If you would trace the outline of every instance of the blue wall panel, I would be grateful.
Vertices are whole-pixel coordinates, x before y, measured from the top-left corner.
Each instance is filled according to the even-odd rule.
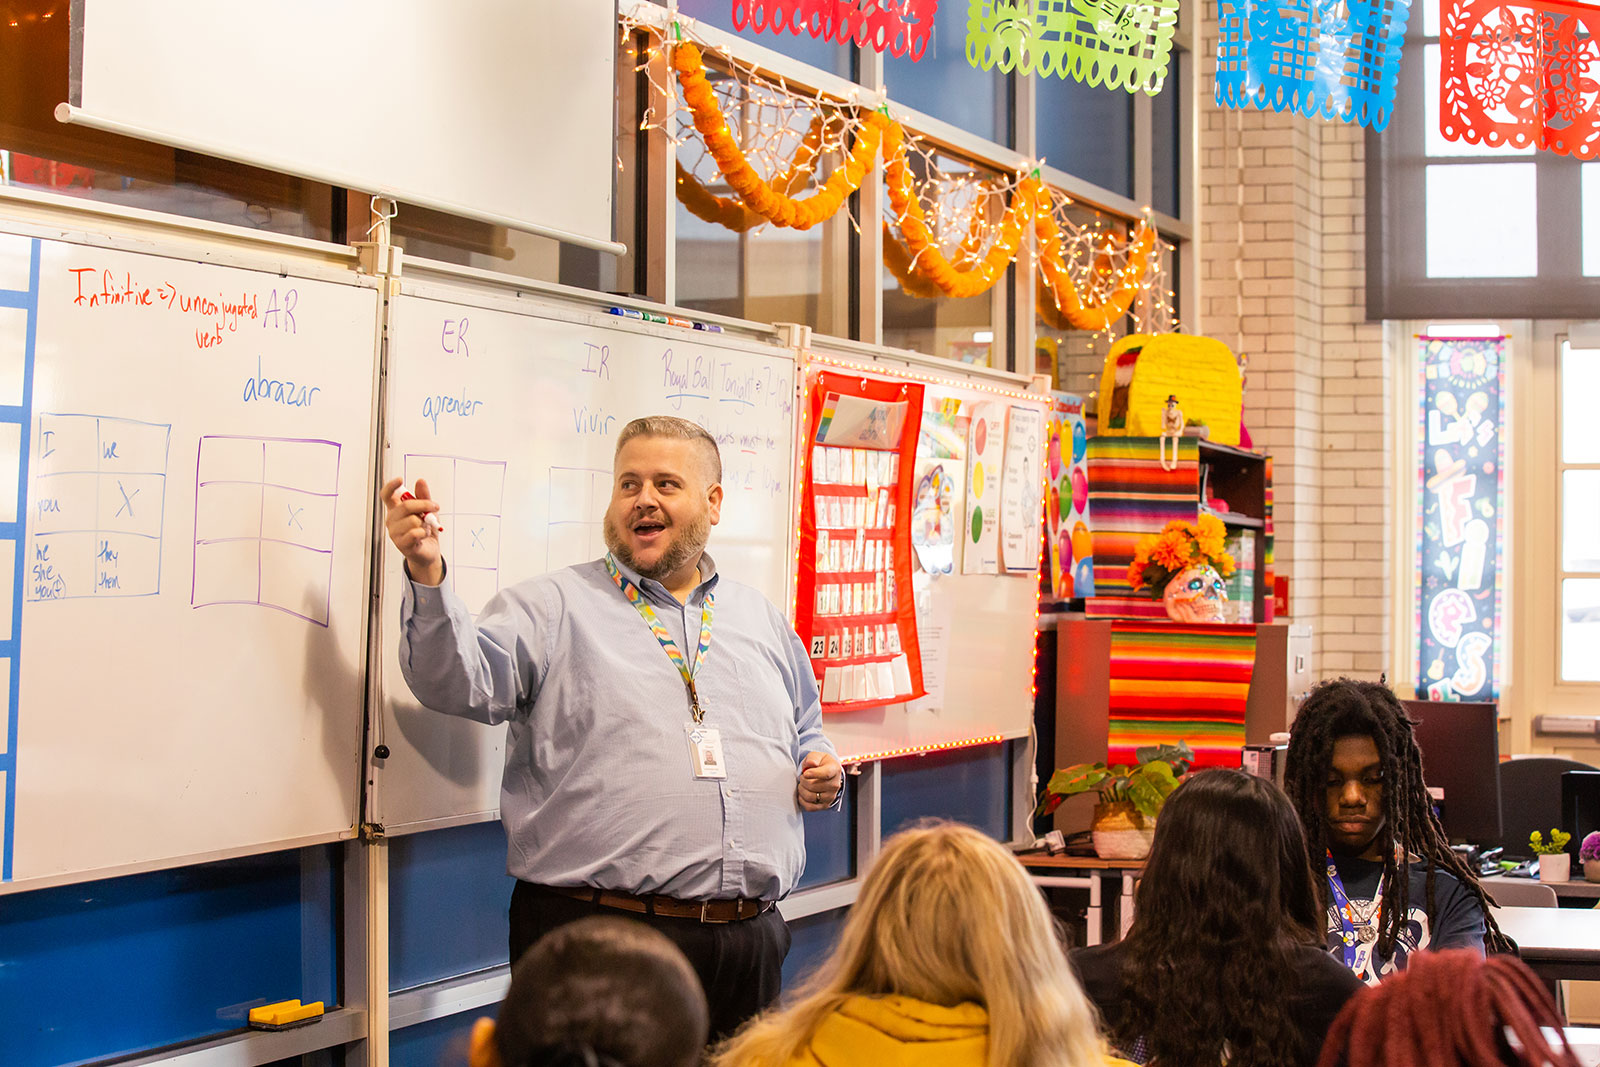
[[[885,760],[883,764],[881,829],[885,837],[921,818],[936,817],[967,823],[1004,842],[1010,838],[1010,784],[1011,742]]]
[[[855,789],[858,778],[846,775],[844,801],[837,810],[809,813],[803,816],[807,857],[806,866],[797,888],[807,888],[845,880],[853,876],[854,852]]]
[[[786,995],[805,978],[810,975],[832,950],[837,941],[849,909],[839,909],[794,920],[788,924],[793,939],[783,967],[783,987]]]
[[[394,991],[508,963],[508,908],[514,881],[506,872],[506,844],[501,824],[496,821],[393,837],[389,841],[390,919],[390,984]]]
[[[338,846],[322,846],[0,897],[0,1057],[8,1067],[71,1064],[208,1037],[244,1026],[249,1007],[289,998],[337,1003],[336,944],[340,913]]]
[[[466,1067],[471,1030],[477,1018],[496,1015],[496,1005],[424,1022],[399,1030],[392,1031],[390,1037],[390,1067]]]

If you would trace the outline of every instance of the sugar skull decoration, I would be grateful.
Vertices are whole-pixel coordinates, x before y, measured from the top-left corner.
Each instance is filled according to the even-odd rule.
[[[1175,520],[1168,523],[1160,533],[1141,539],[1127,573],[1133,590],[1146,589],[1163,599],[1168,616],[1175,621],[1189,623],[1219,623],[1224,621],[1222,606],[1228,599],[1223,580],[1234,572],[1234,561],[1225,548],[1226,530],[1220,519],[1207,515],[1194,522]]]

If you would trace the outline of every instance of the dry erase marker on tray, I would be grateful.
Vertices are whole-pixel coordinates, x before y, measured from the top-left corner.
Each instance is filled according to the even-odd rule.
[[[423,519],[426,526],[435,534],[442,532],[443,528],[442,524],[432,512],[428,512],[423,514]],[[410,501],[416,499],[414,495],[409,491],[402,491],[401,498],[402,501]]]
[[[692,327],[697,330],[709,332],[720,333],[724,331],[720,325],[695,322]]]
[[[674,316],[668,315],[664,320],[670,325],[690,329],[694,328],[694,323],[689,320]]]
[[[646,316],[641,312],[637,310],[613,306],[609,310],[610,314],[639,320],[643,320]]]

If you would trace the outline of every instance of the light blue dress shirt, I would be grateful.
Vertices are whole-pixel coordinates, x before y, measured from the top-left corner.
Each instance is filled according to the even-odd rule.
[[[498,592],[476,620],[451,590],[404,582],[399,655],[404,678],[420,702],[431,709],[508,727],[501,797],[510,875],[535,884],[592,887],[690,900],[782,898],[794,887],[805,865],[804,833],[796,795],[799,763],[809,751],[835,751],[822,733],[818,690],[805,647],[778,610],[755,589],[719,576],[710,555],[704,555],[700,583],[683,605],[660,583],[617,565],[639,587],[686,657],[698,648],[703,597],[715,589],[713,640],[695,681],[707,725],[720,728],[728,778],[696,780],[684,727],[692,718],[683,677],[599,560],[542,575]]]

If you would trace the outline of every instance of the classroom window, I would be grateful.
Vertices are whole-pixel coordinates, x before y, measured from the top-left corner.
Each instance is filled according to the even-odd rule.
[[[1122,90],[1088,85],[1071,78],[1040,77],[1036,79],[1036,149],[1049,165],[1125,197],[1134,196],[1133,134],[1134,95]],[[1178,96],[1175,84],[1163,90],[1162,96]],[[1161,97],[1156,97],[1156,107],[1161,106]]]
[[[737,197],[707,153],[686,108],[679,111],[678,165],[691,177],[673,183],[680,196],[676,203],[676,303],[685,308],[757,321],[804,323],[825,334],[848,337],[852,244],[849,218],[846,210],[807,231],[761,222],[741,231],[698,217],[681,198],[687,181],[699,182],[707,193],[737,202]],[[762,173],[780,173],[813,123],[811,108],[773,107],[774,94],[736,81],[720,71],[708,70],[744,149]],[[816,174],[822,180],[838,162],[837,153],[828,153]]]
[[[1581,348],[1563,339],[1558,372],[1561,432],[1559,436],[1560,578],[1560,682],[1600,682],[1600,432],[1592,416],[1593,397],[1600,395],[1600,348]]]
[[[1600,196],[1584,162],[1555,152],[1446,139],[1441,130],[1442,58],[1437,5],[1423,5],[1421,26],[1406,39],[1393,117],[1387,131],[1367,131],[1367,310],[1369,319],[1421,319],[1437,316],[1493,315],[1505,318],[1591,318],[1600,301]]]
[[[972,297],[915,296],[905,290],[888,266],[879,266],[883,289],[883,344],[952,360],[1005,368],[1005,353],[996,351],[996,322],[1006,304],[1012,277],[1018,273],[1016,267],[1007,270],[989,291]],[[975,211],[996,225],[1007,204],[1007,196],[984,187],[987,181],[997,189],[1004,185],[1007,176],[939,152],[927,157],[913,155],[908,162],[920,181],[938,169],[946,230],[964,234]],[[934,215],[929,202],[933,183],[929,183],[923,197],[925,210]],[[955,254],[948,242],[944,253]]]
[[[1176,52],[1170,60],[1163,89],[1152,101],[1151,169],[1152,173],[1151,206],[1157,211],[1176,218],[1182,214],[1182,139],[1187,125],[1183,120],[1183,102],[1187,94],[1183,91],[1193,57],[1187,52]]]
[[[884,80],[893,104],[911,108],[996,144],[1008,146],[1014,144],[1011,127],[1012,107],[1009,77],[997,70],[982,71],[968,62],[965,53],[966,19],[958,14],[955,18],[941,11],[921,60],[885,53],[883,57]]]
[[[1106,330],[1094,331],[1073,328],[1062,320],[1049,291],[1040,285],[1036,276],[1033,285],[1035,296],[1036,373],[1050,373],[1056,389],[1081,396],[1088,400],[1087,411],[1092,415],[1096,409],[1095,400],[1106,356],[1115,342],[1136,328],[1128,315],[1120,318]],[[1066,208],[1066,221],[1078,228],[1104,228],[1120,242],[1127,239],[1129,224],[1126,220],[1075,201]],[[1174,255],[1168,258],[1174,265],[1178,257]]]

